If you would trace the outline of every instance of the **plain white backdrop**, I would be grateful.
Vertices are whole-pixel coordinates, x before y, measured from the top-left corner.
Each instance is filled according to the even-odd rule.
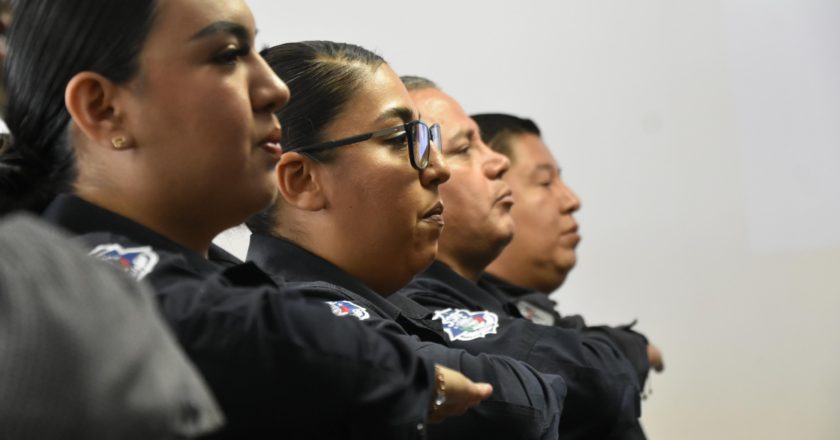
[[[692,439],[840,439],[840,174],[840,0],[659,0],[455,1],[397,2],[381,0],[292,2],[249,0],[258,24],[260,45],[311,39],[328,39],[356,43],[382,54],[398,74],[427,75],[460,101],[468,112],[508,112],[535,119],[564,170],[565,180],[583,199],[578,267],[555,296],[565,313],[581,313],[592,323],[622,323],[639,318],[638,328],[664,351],[666,373],[651,377],[652,394],[643,405],[643,422],[651,440]],[[246,243],[241,234],[227,234],[218,241],[240,255]]]

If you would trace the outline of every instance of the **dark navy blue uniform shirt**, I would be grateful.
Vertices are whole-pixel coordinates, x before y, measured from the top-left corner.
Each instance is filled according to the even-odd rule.
[[[528,288],[515,285],[488,273],[483,273],[478,281],[478,285],[498,298],[502,303],[509,316],[516,317],[521,317],[543,325],[550,325],[580,330],[591,335],[602,335],[608,338],[618,347],[631,363],[639,376],[639,382],[643,386],[646,381],[650,367],[647,352],[648,341],[643,335],[633,330],[635,321],[629,324],[614,327],[608,326],[588,326],[581,315],[569,315],[563,316],[556,310],[557,304],[547,294]]]
[[[94,256],[116,263],[138,279],[146,279],[156,291],[160,309],[186,352],[205,378],[224,410],[229,425],[217,438],[383,439],[426,438],[425,421],[435,387],[433,364],[421,358],[397,336],[373,331],[354,320],[338,319],[320,302],[309,301],[280,287],[252,263],[234,264],[222,267],[135,222],[71,195],[59,196],[44,213],[46,219],[78,235]]]
[[[398,335],[415,348],[418,354],[435,362],[460,371],[472,380],[491,383],[494,387],[493,395],[465,416],[447,419],[443,424],[430,426],[430,438],[521,439],[558,439],[558,425],[563,397],[566,393],[564,380],[556,375],[541,374],[522,362],[502,356],[472,355],[463,350],[447,347],[448,340],[440,323],[432,319],[433,312],[410,300],[402,302],[399,307],[393,304],[358,280],[328,261],[289,241],[260,234],[253,234],[247,259],[254,261],[275,278],[285,280],[287,288],[293,289],[311,298],[317,298],[329,304],[336,315],[354,317],[384,333]]]
[[[608,338],[599,334],[590,334],[573,329],[538,324],[512,315],[511,306],[503,301],[497,293],[488,291],[458,274],[445,264],[437,261],[392,298],[407,297],[435,311],[446,327],[451,328],[450,337],[456,345],[469,351],[503,354],[523,360],[543,372],[561,375],[567,381],[568,393],[560,425],[561,438],[598,439],[618,438],[639,424],[641,384],[636,371],[618,347]],[[465,340],[462,334],[452,335],[464,326],[456,322],[447,324],[445,320],[455,313],[489,313],[499,316],[495,334],[480,338]]]
[[[640,385],[644,387],[650,367],[647,355],[647,340],[643,335],[632,330],[635,321],[629,324],[615,327],[607,326],[588,326],[581,315],[570,315],[562,316],[557,309],[557,304],[545,293],[513,284],[488,273],[482,273],[477,284],[498,299],[502,304],[508,316],[525,318],[535,323],[579,330],[594,337],[605,337],[614,343],[631,363],[636,371]],[[640,424],[638,424],[617,435],[615,439],[629,440],[646,438]]]

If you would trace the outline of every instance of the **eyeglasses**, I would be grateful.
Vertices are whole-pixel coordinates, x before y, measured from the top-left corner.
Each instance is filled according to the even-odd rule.
[[[292,151],[304,153],[330,149],[362,142],[367,140],[405,133],[408,142],[409,156],[412,167],[418,170],[424,169],[429,166],[431,148],[429,143],[433,142],[440,152],[442,148],[441,137],[441,129],[439,124],[434,124],[430,127],[425,123],[419,120],[415,120],[398,126],[337,140],[323,142],[300,147],[284,147],[283,150],[287,152]]]

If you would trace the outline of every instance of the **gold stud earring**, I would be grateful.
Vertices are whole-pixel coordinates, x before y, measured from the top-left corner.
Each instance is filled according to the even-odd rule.
[[[123,149],[127,146],[128,142],[126,138],[122,136],[119,136],[112,139],[112,144],[114,149],[118,150],[122,150]]]

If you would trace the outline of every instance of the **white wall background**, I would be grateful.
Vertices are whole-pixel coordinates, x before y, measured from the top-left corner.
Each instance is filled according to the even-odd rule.
[[[556,297],[566,312],[583,313],[592,322],[620,323],[639,317],[639,326],[665,353],[667,372],[652,378],[653,395],[644,403],[643,421],[651,439],[840,439],[840,237],[840,0],[558,0],[398,2],[379,0],[289,2],[251,0],[263,45],[314,38],[353,42],[381,53],[399,74],[420,74],[438,82],[471,112],[504,111],[534,118],[563,166],[567,182],[582,196],[580,265]],[[244,243],[228,236],[224,241],[235,250]]]

